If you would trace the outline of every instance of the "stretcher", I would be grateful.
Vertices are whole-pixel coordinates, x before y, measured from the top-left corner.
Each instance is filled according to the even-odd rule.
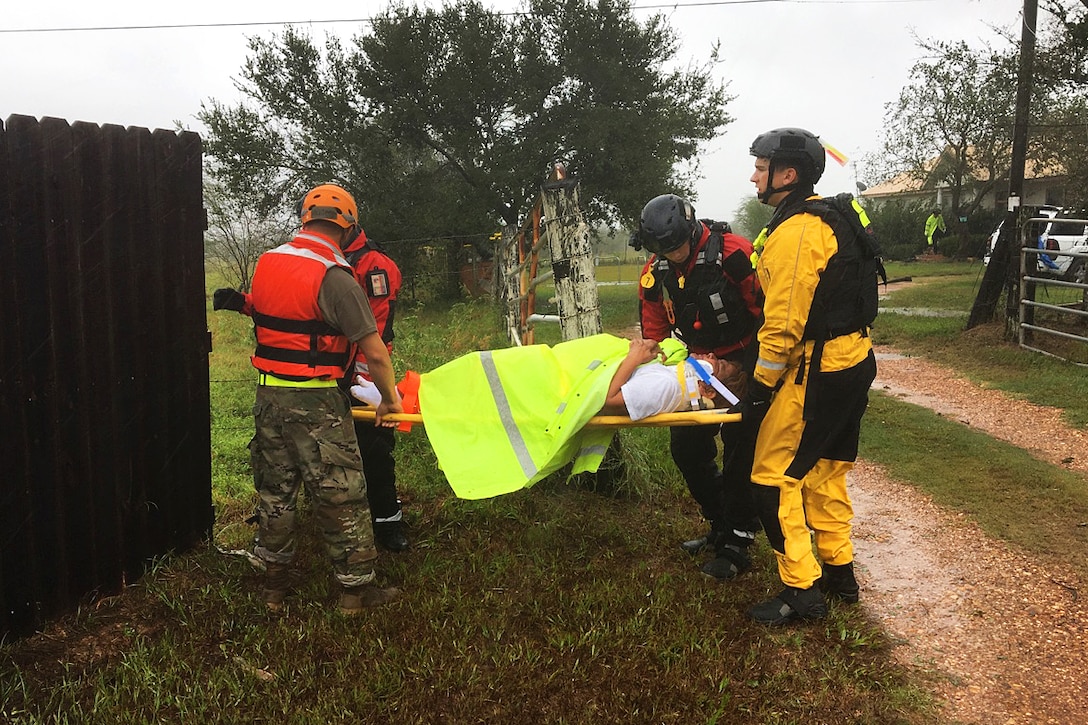
[[[664,413],[633,420],[629,416],[600,415],[589,418],[584,427],[590,429],[614,429],[632,427],[664,427],[710,425],[741,422],[741,413],[729,413],[727,408]],[[419,373],[409,369],[396,387],[400,395],[404,412],[387,416],[389,421],[398,423],[397,429],[406,433],[415,424],[426,425],[425,419],[420,410],[420,387],[423,379]],[[350,388],[352,397],[364,403],[365,407],[352,407],[352,415],[356,420],[373,421],[375,417],[375,408],[380,400],[380,395],[373,383],[358,377],[357,384]],[[739,404],[739,399],[719,381],[709,375],[701,366],[691,365],[703,381],[717,390],[724,400],[733,405]],[[595,337],[611,337],[603,335]]]
[[[740,422],[741,414],[728,412],[724,409],[716,410],[700,410],[658,414],[637,420],[632,420],[626,416],[601,415],[590,418],[585,427],[590,428],[664,427],[735,423]],[[385,416],[388,420],[402,424],[399,430],[407,430],[413,424],[425,425],[425,417],[418,413],[401,413]],[[354,419],[365,421],[373,421],[375,417],[374,408],[354,407],[352,413]]]
[[[442,472],[459,499],[489,498],[528,487],[567,466],[571,474],[597,471],[618,429],[629,427],[710,426],[738,422],[742,416],[725,408],[664,413],[634,421],[628,415],[599,415],[616,369],[629,351],[630,341],[604,335],[568,341],[550,348],[535,346],[479,352],[457,358],[422,376],[410,370],[397,385],[403,412],[382,417],[403,433],[421,424]],[[370,395],[364,381],[358,381],[351,394],[368,405],[352,408],[352,415],[363,425],[372,424],[382,396]],[[562,387],[542,383],[554,380],[564,381]]]

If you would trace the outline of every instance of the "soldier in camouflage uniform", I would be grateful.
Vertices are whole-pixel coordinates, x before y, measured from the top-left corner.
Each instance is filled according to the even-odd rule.
[[[357,208],[351,196],[339,186],[323,185],[312,189],[304,199],[300,232],[291,241],[262,255],[254,272],[251,298],[257,345],[251,362],[259,372],[254,414],[255,434],[250,447],[255,486],[259,496],[259,533],[255,554],[266,563],[266,581],[262,596],[270,611],[280,610],[291,586],[290,565],[296,553],[296,506],[300,487],[305,485],[341,590],[339,610],[348,615],[394,600],[398,590],[377,588],[373,563],[377,557],[358,444],[352,424],[349,401],[337,384],[353,361],[356,348],[367,356],[372,379],[382,396],[376,411],[376,425],[394,426],[385,416],[402,411],[389,357],[364,293],[341,249],[356,237]]]
[[[265,562],[291,563],[296,547],[296,504],[300,483],[305,486],[338,581],[347,588],[366,584],[374,579],[373,561],[377,558],[358,445],[351,421],[350,406],[339,388],[304,389],[282,388],[260,385],[257,390],[254,412],[256,432],[250,446],[255,485],[260,501],[260,533],[255,553]]]

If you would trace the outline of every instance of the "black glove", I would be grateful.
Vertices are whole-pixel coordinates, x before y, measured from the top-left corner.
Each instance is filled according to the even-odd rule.
[[[223,288],[215,290],[213,294],[213,310],[227,309],[237,311],[241,311],[245,303],[245,296],[241,293],[231,288]]]
[[[757,381],[753,378],[749,378],[747,390],[744,398],[729,412],[739,412],[742,416],[741,420],[742,424],[755,429],[759,428],[768,411],[774,391],[773,389]]]

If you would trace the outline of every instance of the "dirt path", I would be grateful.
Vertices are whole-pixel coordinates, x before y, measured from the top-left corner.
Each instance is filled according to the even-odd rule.
[[[851,492],[854,501],[856,558],[866,607],[898,642],[898,658],[933,679],[935,692],[946,701],[944,715],[951,721],[991,724],[1088,723],[1088,608],[1081,594],[1084,586],[1073,573],[1044,567],[1000,541],[993,540],[966,518],[941,509],[916,489],[888,478],[881,468],[861,460],[852,475]],[[1056,410],[1012,401],[1003,393],[976,387],[945,368],[878,348],[879,374],[873,387],[924,406],[1028,450],[1040,459],[1088,473],[1088,436],[1063,424]]]

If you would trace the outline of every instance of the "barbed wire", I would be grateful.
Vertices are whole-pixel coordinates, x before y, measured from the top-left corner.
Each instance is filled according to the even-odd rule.
[[[497,232],[493,230],[486,232],[478,232],[461,234],[395,239],[376,238],[376,242],[381,245],[418,243],[423,242],[432,242],[439,243],[444,241],[473,240],[480,240],[497,241],[502,238],[502,232]],[[573,212],[542,220],[542,224],[546,225],[551,223],[564,222],[584,216],[581,212]]]

